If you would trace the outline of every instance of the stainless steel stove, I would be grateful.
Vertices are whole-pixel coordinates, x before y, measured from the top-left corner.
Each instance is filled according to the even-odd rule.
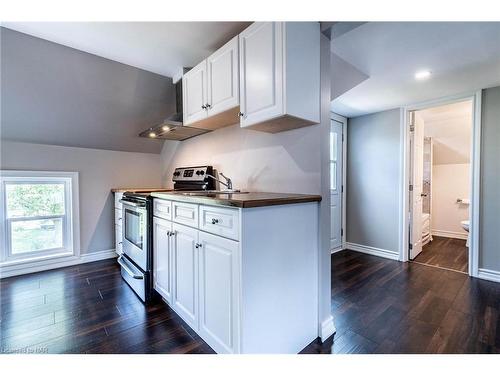
[[[153,298],[152,279],[153,261],[152,214],[152,198],[149,192],[125,192],[121,200],[122,205],[123,229],[122,233],[123,253],[118,259],[121,269],[122,277],[144,303],[148,302]],[[173,174],[174,190],[178,192],[193,191],[209,191],[215,189],[214,170],[212,166],[191,167],[176,168]]]

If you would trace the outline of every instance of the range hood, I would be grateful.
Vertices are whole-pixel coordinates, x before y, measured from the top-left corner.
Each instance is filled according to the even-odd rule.
[[[140,133],[139,136],[154,139],[176,140],[181,141],[206,133],[210,131],[210,130],[186,126],[183,125],[182,91],[182,78],[175,84],[176,100],[176,112],[165,119],[162,123],[155,125]]]

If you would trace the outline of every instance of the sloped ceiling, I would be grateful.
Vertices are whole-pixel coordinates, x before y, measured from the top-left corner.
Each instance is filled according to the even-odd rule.
[[[500,22],[367,22],[343,33],[331,41],[332,52],[369,77],[333,100],[331,110],[347,117],[353,117],[446,96],[500,85]],[[424,81],[415,81],[414,76],[417,70],[427,69],[432,71],[431,79]]]
[[[470,162],[470,157],[472,137],[472,105],[471,100],[447,105],[430,108],[418,112],[424,121],[424,136],[433,138],[433,164],[461,164]]]
[[[2,77],[1,96],[1,139],[35,143],[135,152],[160,153],[164,141],[140,138],[138,134],[147,128],[160,122],[175,111],[175,95],[171,76],[185,67],[194,66],[246,27],[249,22],[144,23],[138,22],[70,23],[43,22],[39,23],[9,23],[0,28],[1,46],[1,73]]]

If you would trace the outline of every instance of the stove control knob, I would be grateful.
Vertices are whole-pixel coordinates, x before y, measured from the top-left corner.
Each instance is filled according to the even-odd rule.
[[[198,172],[200,172],[200,175],[204,175],[205,173],[206,172],[202,170]]]

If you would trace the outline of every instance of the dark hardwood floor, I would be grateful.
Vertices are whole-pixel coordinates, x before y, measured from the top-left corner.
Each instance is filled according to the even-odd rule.
[[[416,262],[449,269],[467,273],[468,271],[468,250],[465,240],[440,237],[434,236],[432,241],[423,247],[422,252],[413,260]]]
[[[500,353],[500,284],[469,277],[464,274],[414,263],[403,263],[345,250],[332,256],[332,305],[337,331],[333,339],[322,345],[317,342],[309,346],[304,352],[313,353]]]
[[[337,333],[323,344],[315,341],[304,349],[302,353],[500,353],[500,284],[470,278],[463,274],[411,263],[402,263],[346,250],[332,256],[332,304]],[[47,353],[213,353],[210,347],[175,314],[167,305],[159,301],[146,308],[122,280],[115,260],[107,260],[83,265],[0,280],[1,311],[0,352]]]

